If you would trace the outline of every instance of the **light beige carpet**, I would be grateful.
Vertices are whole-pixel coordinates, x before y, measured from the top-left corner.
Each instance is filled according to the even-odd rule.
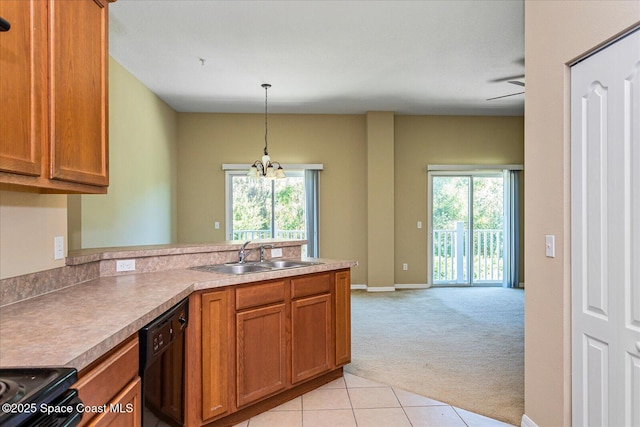
[[[439,401],[519,426],[524,410],[524,291],[520,289],[493,288],[436,288],[377,293],[352,291],[352,363],[345,368],[347,372],[411,391]]]

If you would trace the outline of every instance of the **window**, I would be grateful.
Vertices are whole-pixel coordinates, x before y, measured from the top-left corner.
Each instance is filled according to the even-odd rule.
[[[429,219],[430,231],[429,254],[429,280],[431,284],[462,285],[503,285],[511,287],[518,285],[518,251],[519,243],[517,173],[510,169],[498,170],[480,170],[451,167],[452,171],[435,168],[429,171]]]
[[[308,241],[307,245],[303,246],[303,256],[318,257],[318,168],[303,168],[296,169],[284,165],[287,177],[283,179],[272,180],[266,179],[253,179],[246,176],[247,167],[234,169],[230,167],[239,165],[222,165],[227,168],[226,177],[227,192],[226,201],[226,231],[228,240],[251,240],[272,238],[285,239],[299,239]]]

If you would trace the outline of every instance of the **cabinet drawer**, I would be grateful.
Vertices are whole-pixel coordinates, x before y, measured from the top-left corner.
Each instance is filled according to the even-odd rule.
[[[285,295],[285,281],[276,281],[253,286],[240,288],[236,290],[236,308],[237,310],[264,305],[284,301]]]
[[[85,406],[98,406],[103,405],[109,402],[126,386],[135,378],[138,376],[139,356],[139,348],[137,335],[135,337],[116,350],[103,361],[96,366],[86,372],[82,372],[79,379],[72,388],[77,388],[79,397]],[[94,413],[85,413],[83,417],[83,422],[95,415]]]
[[[107,410],[96,415],[91,421],[90,427],[113,427],[117,426],[140,427],[142,414],[142,404],[141,399],[142,395],[141,384],[141,379],[138,378],[126,386],[107,406]],[[111,411],[111,407],[118,408],[118,412]]]
[[[331,278],[331,274],[327,273],[291,278],[291,298],[297,298],[324,293],[330,293],[332,281]]]

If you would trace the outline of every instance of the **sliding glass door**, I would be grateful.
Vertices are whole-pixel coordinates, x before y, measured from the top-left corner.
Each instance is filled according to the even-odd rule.
[[[432,283],[436,285],[503,285],[505,237],[504,182],[502,172],[449,173],[445,172],[430,172],[431,228],[430,272]]]

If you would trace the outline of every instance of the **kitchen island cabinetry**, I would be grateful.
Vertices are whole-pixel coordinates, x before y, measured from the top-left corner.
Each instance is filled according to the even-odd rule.
[[[348,268],[228,287],[223,290],[195,292],[190,298],[190,325],[187,329],[186,364],[186,426],[218,425],[232,425],[307,392],[342,375],[341,366],[350,361],[349,299],[350,273]]]
[[[293,384],[303,381],[330,370],[333,363],[331,356],[332,344],[332,313],[331,302],[332,274],[328,273],[297,277],[291,279],[292,299],[291,304],[292,380]]]
[[[78,381],[72,387],[78,390],[78,396],[88,410],[84,414],[80,425],[100,426],[119,425],[135,427],[141,425],[142,408],[141,397],[141,381],[138,375],[139,357],[139,347],[137,334],[112,351],[96,363],[80,372]]]
[[[236,312],[235,316],[236,326],[236,385],[237,407],[241,408],[283,389],[287,386],[287,369],[288,365],[286,335],[287,317],[285,303],[285,281],[277,281],[239,288],[235,290],[236,300]]]
[[[229,320],[230,315],[229,290],[218,291],[192,295],[190,305],[195,308],[189,316],[198,316],[197,307],[202,307],[200,312],[201,318],[199,323],[196,319],[188,329],[187,341],[189,346],[190,337],[201,335],[201,371],[196,367],[194,371],[189,369],[192,365],[193,358],[188,356],[187,363],[187,375],[191,378],[197,377],[198,372],[201,372],[202,396],[202,407],[200,411],[196,408],[197,403],[187,399],[187,417],[189,417],[189,404],[194,412],[201,412],[203,420],[211,419],[230,412],[230,396],[231,390],[228,385],[230,379],[231,363],[230,352],[231,348],[230,339],[232,329]],[[198,351],[197,347],[187,347],[187,354],[191,356],[191,350]]]
[[[350,293],[351,287],[350,270],[344,270],[336,273],[335,278],[334,300],[333,300],[335,315],[335,362],[337,366],[342,366],[351,362],[351,304]]]
[[[12,24],[11,30],[1,35],[2,47],[0,58],[0,99],[9,100],[0,104],[0,127],[3,131],[0,147],[0,183],[39,188],[42,192],[85,193],[106,193],[108,182],[108,3],[114,0],[0,0],[0,14]]]

